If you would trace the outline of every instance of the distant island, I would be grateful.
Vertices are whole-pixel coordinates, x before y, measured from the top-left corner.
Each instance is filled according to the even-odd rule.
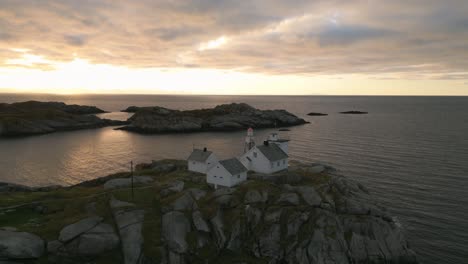
[[[28,101],[9,104],[4,103],[0,103],[0,136],[22,136],[42,134],[60,131],[84,129],[126,124],[126,122],[98,118],[95,114],[105,113],[105,111],[93,106],[69,105],[59,102],[48,102]]]
[[[157,106],[153,107],[140,107],[132,106],[122,111],[135,113],[132,117],[128,119],[129,124],[118,129],[143,133],[159,133],[182,132],[217,131],[230,131],[244,129],[249,127],[256,128],[267,128],[284,127],[300,125],[308,123],[308,122],[284,110],[260,110],[244,103],[221,104],[213,108],[207,109],[188,110],[182,111],[169,109]]]
[[[205,174],[187,171],[187,161],[173,160],[162,160],[138,165],[134,177],[135,190],[132,198],[130,172],[124,172],[93,180],[69,187],[55,186],[36,188],[4,183],[0,185],[0,259],[10,263],[122,263],[128,264],[157,263],[418,263],[415,254],[408,244],[401,226],[384,207],[378,205],[367,189],[359,183],[338,174],[333,168],[324,166],[325,170],[316,171],[317,165],[291,161],[289,169],[270,175],[250,173],[247,181],[233,188],[222,188],[215,190],[207,184]]]
[[[368,112],[361,111],[357,111],[353,110],[354,111],[348,111],[340,112],[340,114],[368,114]]]
[[[311,112],[306,115],[311,116],[326,116],[329,115],[325,113]]]

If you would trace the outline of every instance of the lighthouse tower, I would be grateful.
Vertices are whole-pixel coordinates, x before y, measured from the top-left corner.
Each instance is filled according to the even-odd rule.
[[[255,146],[255,143],[253,133],[253,129],[251,128],[250,127],[247,131],[247,135],[245,139],[244,152],[245,153],[251,149]]]

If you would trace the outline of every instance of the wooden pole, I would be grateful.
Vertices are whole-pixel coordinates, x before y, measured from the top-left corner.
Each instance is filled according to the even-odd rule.
[[[132,202],[134,199],[134,175],[133,166],[133,162],[132,160],[130,164],[131,166],[131,190]]]

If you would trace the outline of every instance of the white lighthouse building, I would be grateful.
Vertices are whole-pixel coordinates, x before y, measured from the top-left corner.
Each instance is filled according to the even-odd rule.
[[[277,133],[272,133],[268,138],[268,139],[264,141],[262,145],[254,145],[246,151],[239,159],[242,164],[249,170],[254,171],[260,173],[269,174],[284,170],[288,168],[288,146],[289,140],[280,138]],[[247,134],[246,143],[248,138],[253,138],[253,130],[249,129]]]

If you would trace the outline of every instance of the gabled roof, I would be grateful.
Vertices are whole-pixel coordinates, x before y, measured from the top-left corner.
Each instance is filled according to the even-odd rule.
[[[209,157],[212,153],[211,151],[206,151],[199,149],[194,149],[190,156],[189,155],[188,160],[201,162],[205,162]]]
[[[273,143],[269,143],[268,145],[261,145],[257,146],[257,147],[262,154],[270,161],[272,162],[288,158],[288,155],[277,145]]]
[[[219,162],[231,175],[240,174],[238,173],[246,172],[247,170],[247,168],[236,158],[230,158],[232,159],[223,160]]]

